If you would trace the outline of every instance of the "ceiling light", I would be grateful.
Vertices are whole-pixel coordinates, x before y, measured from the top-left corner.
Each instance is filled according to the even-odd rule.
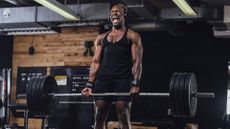
[[[172,0],[183,12],[185,15],[190,16],[197,16],[196,12],[195,12],[189,4],[184,0]]]
[[[79,20],[80,18],[74,11],[60,3],[55,0],[33,0],[40,4],[48,8],[61,15],[70,20]]]

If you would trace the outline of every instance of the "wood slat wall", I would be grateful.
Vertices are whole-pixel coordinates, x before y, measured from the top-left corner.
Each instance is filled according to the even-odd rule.
[[[83,56],[84,49],[84,41],[94,41],[96,37],[99,33],[99,27],[79,27],[77,28],[63,28],[61,34],[47,35],[23,36],[14,36],[13,61],[13,76],[12,81],[13,85],[12,90],[12,99],[19,103],[24,103],[26,100],[16,100],[16,91],[17,69],[19,67],[46,67],[49,74],[49,66],[86,66],[91,64],[92,57],[87,57]],[[30,119],[29,124],[29,129],[39,129],[42,121],[35,119],[37,120]],[[28,55],[28,49],[33,42],[35,50],[35,55]],[[11,119],[11,123],[19,123],[21,126],[23,123],[22,119]]]

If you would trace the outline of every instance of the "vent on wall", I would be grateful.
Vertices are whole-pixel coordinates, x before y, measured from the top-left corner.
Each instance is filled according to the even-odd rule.
[[[0,30],[0,33],[3,35],[31,35],[46,34],[53,34],[60,33],[60,29],[59,28],[55,28],[45,27],[47,28],[43,27],[45,28],[33,28],[17,29],[4,29]]]

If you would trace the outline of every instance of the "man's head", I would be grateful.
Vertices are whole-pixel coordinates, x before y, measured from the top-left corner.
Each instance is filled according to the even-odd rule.
[[[122,27],[125,23],[125,16],[127,15],[127,11],[128,11],[126,7],[127,6],[125,6],[121,4],[117,4],[115,5],[111,8],[109,17],[113,25],[113,27],[118,28]]]

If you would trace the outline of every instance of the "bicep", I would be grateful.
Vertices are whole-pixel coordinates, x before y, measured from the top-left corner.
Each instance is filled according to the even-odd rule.
[[[103,48],[101,43],[101,39],[99,39],[97,38],[95,42],[95,52],[93,60],[93,62],[98,63],[100,62],[101,54],[102,54],[102,50]]]
[[[136,37],[134,37],[136,38],[132,40],[132,44],[131,51],[133,62],[136,62],[137,60],[140,61],[142,60],[143,48],[140,36]]]

